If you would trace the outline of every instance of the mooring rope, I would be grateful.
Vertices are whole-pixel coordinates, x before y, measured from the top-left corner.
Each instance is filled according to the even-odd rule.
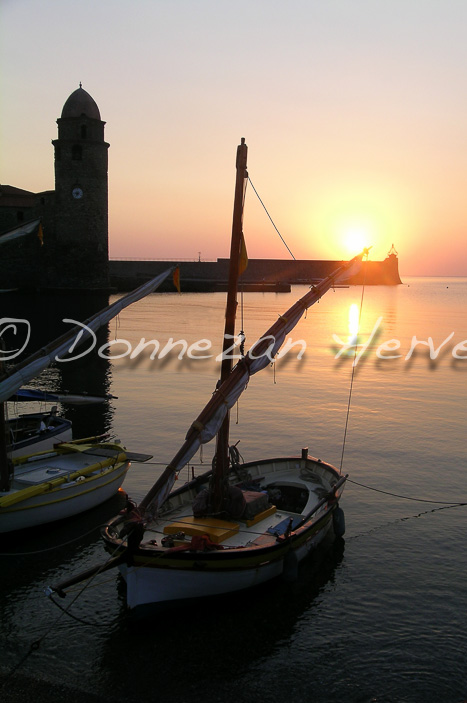
[[[421,502],[438,504],[448,506],[463,506],[467,505],[466,502],[432,500],[432,499],[417,498],[383,490],[363,484],[348,478],[347,481],[363,488],[394,497],[417,502]]]
[[[350,537],[346,536],[346,542],[348,542],[368,537],[385,529],[386,528],[390,528],[397,524],[439,512],[439,511],[448,510],[466,505],[464,502],[460,504],[448,504],[432,508],[416,514],[403,517],[400,517],[382,524],[372,527],[367,530],[351,536]]]
[[[108,623],[95,623],[83,620],[72,614],[68,611],[84,591],[90,586],[93,581],[102,571],[106,565],[115,555],[111,555],[107,561],[95,572],[91,578],[89,578],[71,601],[65,609],[61,606],[48,594],[51,601],[60,609],[60,613],[52,624],[48,626],[46,631],[38,638],[31,643],[29,649],[19,661],[4,677],[0,684],[1,690],[11,678],[21,667],[33,652],[37,651],[44,640],[49,636],[54,633],[56,625],[65,614],[80,623],[96,627],[108,626]]]
[[[21,556],[25,556],[43,553],[54,550],[60,549],[82,539],[92,533],[104,527],[108,523],[102,523],[97,525],[88,531],[79,535],[79,536],[66,542],[65,542],[38,550],[19,552],[1,552],[0,557]]]

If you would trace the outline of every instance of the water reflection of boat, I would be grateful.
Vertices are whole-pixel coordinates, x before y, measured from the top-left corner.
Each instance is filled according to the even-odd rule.
[[[299,565],[297,580],[292,584],[280,580],[260,588],[260,597],[252,597],[252,592],[231,594],[223,607],[195,607],[189,610],[189,626],[184,628],[182,651],[180,647],[179,612],[160,613],[157,624],[164,632],[163,638],[154,638],[154,621],[150,619],[139,620],[131,632],[137,646],[128,648],[129,631],[122,619],[115,625],[117,613],[124,616],[124,610],[112,610],[113,627],[109,627],[109,634],[100,650],[99,670],[107,672],[106,694],[143,701],[150,701],[153,694],[153,681],[157,680],[160,700],[202,700],[209,691],[209,701],[215,700],[213,681],[222,681],[224,699],[230,701],[238,700],[238,678],[245,682],[245,671],[251,674],[250,683],[255,680],[255,688],[247,687],[249,697],[261,694],[266,676],[265,663],[276,656],[278,666],[289,667],[288,657],[294,648],[307,646],[302,642],[302,632],[311,630],[323,616],[323,591],[330,591],[344,557],[344,540],[332,540],[330,535],[310,556]],[[223,656],[215,657],[219,644],[215,634],[221,631]],[[122,578],[119,596],[123,605],[126,589]],[[130,674],[135,670],[142,672],[136,678]],[[266,699],[272,698],[269,684]],[[179,653],[174,664],[174,651]],[[188,662],[181,667],[180,659]],[[111,597],[107,589],[105,596]],[[302,624],[306,618],[306,629]],[[103,618],[99,624],[105,625]]]
[[[229,410],[236,402],[254,374],[269,366],[287,336],[300,320],[306,309],[316,302],[330,289],[354,273],[361,263],[361,255],[344,264],[308,292],[283,315],[232,369],[231,340],[235,338],[235,320],[238,280],[247,263],[242,227],[244,194],[247,177],[247,147],[243,140],[237,151],[237,169],[223,356],[220,379],[210,401],[189,429],[185,442],[143,500],[111,521],[104,531],[105,546],[114,557],[101,569],[118,565],[126,582],[128,607],[137,615],[205,598],[243,591],[265,583],[281,575],[292,576],[299,562],[317,547],[332,528],[339,534],[343,535],[343,514],[338,504],[347,478],[327,462],[310,457],[306,449],[299,455],[243,463],[236,447],[229,447]],[[212,471],[171,492],[177,473],[190,461],[201,445],[217,437],[216,453]],[[82,580],[83,574],[54,588],[60,592],[72,582]]]

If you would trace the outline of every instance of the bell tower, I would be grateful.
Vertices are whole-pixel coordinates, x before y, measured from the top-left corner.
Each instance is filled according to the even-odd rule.
[[[55,200],[53,250],[48,267],[55,281],[55,287],[70,289],[107,289],[109,285],[108,242],[108,151],[109,145],[104,139],[104,125],[96,101],[79,84],[79,88],[70,95],[63,106],[61,116],[58,120],[58,139],[53,140],[55,163]]]

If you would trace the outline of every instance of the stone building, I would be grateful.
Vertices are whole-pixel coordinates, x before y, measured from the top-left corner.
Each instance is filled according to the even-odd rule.
[[[55,190],[33,193],[8,185],[0,185],[0,258],[2,262],[0,288],[91,290],[109,289],[108,248],[108,144],[104,139],[104,125],[97,104],[81,85],[70,95],[63,106],[61,117],[57,119],[58,137],[53,142],[55,161]],[[36,233],[1,244],[2,235],[37,218],[41,218],[42,244]]]

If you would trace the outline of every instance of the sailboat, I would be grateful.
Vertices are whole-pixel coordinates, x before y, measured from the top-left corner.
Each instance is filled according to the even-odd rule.
[[[14,458],[8,453],[8,438],[4,412],[4,403],[19,392],[20,388],[46,368],[56,359],[81,343],[125,308],[155,290],[174,271],[172,267],[85,321],[11,369],[0,373],[0,534],[34,527],[77,515],[104,502],[115,494],[121,486],[132,460],[140,462],[150,459],[150,455],[128,452],[119,441],[109,442],[105,435],[63,442],[56,442],[50,450],[27,454]]]
[[[54,444],[71,441],[72,437],[72,422],[59,414],[57,405],[53,405],[48,410],[49,404],[59,403],[77,406],[95,404],[101,404],[116,397],[111,395],[103,396],[92,396],[86,393],[74,394],[66,392],[53,392],[29,388],[21,388],[7,401],[12,404],[31,402],[40,408],[34,412],[22,413],[11,416],[9,412],[6,421],[7,443],[7,454],[12,458],[18,457],[33,453],[52,449]]]
[[[134,617],[140,617],[153,612],[257,587],[281,575],[291,576],[299,562],[315,549],[332,527],[341,536],[344,530],[343,514],[339,504],[347,477],[330,464],[310,456],[305,448],[296,456],[266,458],[242,464],[237,448],[229,446],[229,412],[255,373],[268,366],[275,357],[287,334],[293,329],[307,309],[329,289],[355,273],[362,260],[361,255],[339,267],[333,274],[315,285],[281,317],[233,368],[231,354],[224,354],[218,384],[208,403],[190,427],[183,445],[139,505],[130,506],[107,524],[103,531],[104,546],[111,557],[106,563],[55,586],[51,590],[63,595],[68,586],[117,565],[126,583],[127,605]],[[237,150],[235,192],[224,341],[224,353],[235,334],[235,315],[239,274],[245,266],[245,249],[243,233],[243,206],[247,172],[247,146],[243,138]],[[176,476],[202,445],[215,437],[217,441],[213,469],[190,481],[176,490],[172,490]]]
[[[54,406],[49,410],[21,414],[15,417],[7,417],[6,422],[7,444],[7,454],[12,458],[23,456],[35,452],[44,451],[52,448],[54,444],[68,441],[72,439],[72,422],[58,414],[58,406]]]

